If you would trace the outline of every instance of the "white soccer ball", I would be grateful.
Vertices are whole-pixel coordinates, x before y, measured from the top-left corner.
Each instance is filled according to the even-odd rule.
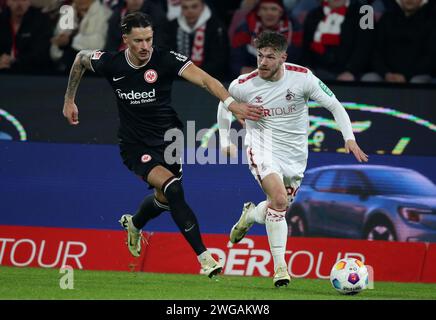
[[[367,288],[368,282],[368,271],[366,267],[360,260],[353,258],[345,258],[347,259],[342,259],[336,262],[331,271],[330,276],[330,281],[334,289],[336,289],[339,293],[349,295],[356,294]]]

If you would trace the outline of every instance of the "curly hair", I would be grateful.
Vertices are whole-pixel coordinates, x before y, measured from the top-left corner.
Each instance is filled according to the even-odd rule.
[[[257,49],[261,49],[266,47],[270,47],[278,51],[284,52],[286,51],[288,46],[287,39],[280,33],[269,31],[262,31],[264,32],[260,33],[254,41],[254,43]]]

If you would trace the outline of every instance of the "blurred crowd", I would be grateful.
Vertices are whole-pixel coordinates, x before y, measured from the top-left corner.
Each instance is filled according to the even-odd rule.
[[[190,57],[193,62],[220,80],[227,81],[256,68],[256,51],[253,45],[254,37],[264,30],[274,30],[283,34],[288,40],[288,62],[299,64],[309,67],[317,76],[324,80],[409,83],[436,83],[436,0],[107,0],[0,0],[0,73],[49,74],[67,74],[77,53],[82,49],[123,50],[124,46],[119,25],[123,15],[140,10],[152,16],[155,31],[154,44],[172,49]]]

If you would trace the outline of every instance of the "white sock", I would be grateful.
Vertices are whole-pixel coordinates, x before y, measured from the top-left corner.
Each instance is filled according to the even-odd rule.
[[[266,211],[267,207],[267,201],[262,201],[257,205],[253,211],[252,210],[248,216],[248,221],[251,222],[256,222],[260,224],[265,224]]]
[[[286,266],[285,255],[287,239],[287,235],[288,231],[286,219],[285,218],[286,210],[282,211],[277,211],[267,207],[267,212],[265,222],[271,253],[273,258],[274,264],[274,271],[280,266]]]

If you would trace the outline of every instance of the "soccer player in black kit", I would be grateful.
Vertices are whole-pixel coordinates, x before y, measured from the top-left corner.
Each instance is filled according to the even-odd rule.
[[[87,68],[105,77],[112,87],[117,99],[120,122],[118,134],[121,157],[128,168],[154,188],[155,192],[145,198],[134,216],[126,214],[121,217],[120,223],[127,231],[127,245],[132,255],[138,257],[141,252],[141,230],[149,220],[156,217],[164,211],[170,211],[172,216],[180,231],[196,253],[204,273],[211,277],[221,272],[222,266],[210,255],[202,241],[198,223],[195,215],[185,200],[181,179],[181,163],[169,164],[165,161],[164,152],[169,143],[164,140],[166,130],[183,127],[176,113],[170,105],[173,80],[178,76],[204,88],[226,104],[238,119],[260,120],[261,111],[253,106],[236,102],[221,83],[196,66],[186,57],[178,53],[153,46],[153,31],[150,17],[140,12],[125,15],[121,23],[123,40],[127,46],[126,50],[119,52],[106,52],[91,50],[83,50],[78,53],[71,69],[64,102],[63,113],[71,125],[78,125],[78,109],[74,101],[81,77]]]

